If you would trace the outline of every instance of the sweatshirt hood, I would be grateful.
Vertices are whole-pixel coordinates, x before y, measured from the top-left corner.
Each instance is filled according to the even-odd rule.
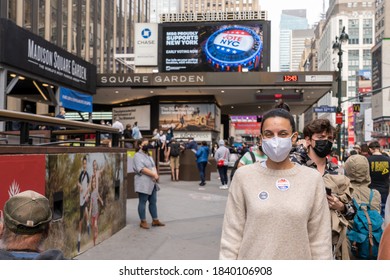
[[[357,184],[370,184],[371,182],[369,167],[369,163],[366,157],[361,155],[353,155],[349,157],[345,163],[345,170],[346,176],[348,176],[349,177],[351,182]]]

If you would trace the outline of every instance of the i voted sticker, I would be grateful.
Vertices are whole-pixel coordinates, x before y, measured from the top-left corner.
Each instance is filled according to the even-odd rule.
[[[283,178],[281,178],[276,181],[276,186],[278,190],[283,191],[287,191],[290,187],[290,183],[287,179]]]
[[[267,200],[269,196],[268,192],[264,191],[260,192],[258,196],[260,200]]]

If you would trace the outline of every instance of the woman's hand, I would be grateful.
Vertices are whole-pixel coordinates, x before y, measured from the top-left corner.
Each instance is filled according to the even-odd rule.
[[[339,211],[340,212],[344,212],[345,207],[344,203],[339,200],[336,196],[331,195],[327,195],[328,204],[330,209]]]

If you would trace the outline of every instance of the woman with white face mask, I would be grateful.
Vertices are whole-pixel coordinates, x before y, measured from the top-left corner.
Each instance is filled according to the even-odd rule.
[[[222,232],[220,252],[220,259],[266,259],[270,260],[299,259],[332,259],[332,253],[330,225],[330,216],[326,199],[324,183],[320,174],[315,170],[290,162],[289,155],[292,145],[297,139],[297,134],[293,117],[289,112],[283,109],[274,109],[264,114],[261,130],[261,138],[260,143],[264,153],[268,156],[266,161],[244,166],[238,169],[231,183],[225,214]]]

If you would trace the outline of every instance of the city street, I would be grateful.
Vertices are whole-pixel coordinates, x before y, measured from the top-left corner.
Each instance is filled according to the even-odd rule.
[[[108,239],[102,242],[95,247],[79,255],[74,259],[87,260],[201,260],[214,260],[218,259],[222,223],[228,191],[219,189],[220,182],[218,178],[218,173],[211,173],[211,181],[207,181],[205,190],[199,190],[198,181],[189,182],[185,181],[172,182],[169,175],[162,175],[160,179],[161,190],[158,194],[157,206],[160,220],[165,223],[166,227],[152,227],[148,230],[140,229],[137,211],[138,199],[127,199],[127,226]],[[152,222],[149,213],[147,213],[148,222]]]

